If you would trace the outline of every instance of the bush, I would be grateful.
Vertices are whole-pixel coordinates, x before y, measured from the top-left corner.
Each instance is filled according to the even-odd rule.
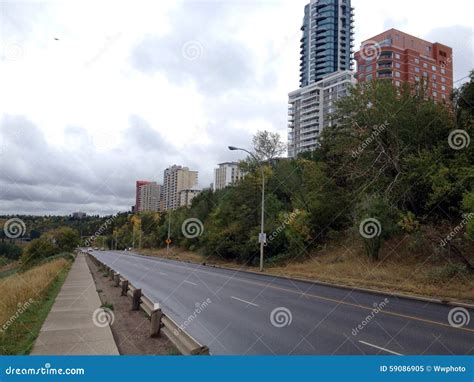
[[[377,195],[372,195],[367,197],[360,203],[356,207],[356,225],[363,240],[367,256],[373,260],[379,260],[379,251],[383,241],[389,238],[397,229],[396,221],[397,211],[395,207],[391,205],[387,199]]]
[[[50,238],[43,235],[40,238],[32,240],[27,247],[25,252],[21,258],[22,266],[24,267],[31,266],[55,254],[56,250],[55,246]]]
[[[431,281],[436,282],[449,281],[454,277],[460,275],[468,276],[470,274],[463,265],[459,264],[449,264],[442,267],[431,270],[426,274]]]
[[[2,242],[0,242],[0,256],[2,256],[10,260],[14,260],[14,261],[19,259],[22,253],[22,248],[14,244]]]

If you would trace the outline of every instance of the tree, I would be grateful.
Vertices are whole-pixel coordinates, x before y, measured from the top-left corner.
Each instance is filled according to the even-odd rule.
[[[278,157],[283,154],[286,150],[286,145],[282,142],[281,137],[278,133],[274,133],[264,130],[266,131],[258,131],[254,136],[252,140],[253,144],[253,150],[255,155],[259,161],[270,161]]]
[[[32,240],[28,245],[26,249],[21,258],[22,266],[27,267],[31,266],[47,258],[56,254],[57,250],[54,244],[51,236],[47,235],[42,235],[40,238]]]
[[[51,237],[53,242],[58,252],[71,252],[79,245],[80,241],[79,235],[77,231],[69,227],[61,227],[46,234]]]

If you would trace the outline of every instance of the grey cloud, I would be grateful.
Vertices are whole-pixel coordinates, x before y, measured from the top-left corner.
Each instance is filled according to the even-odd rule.
[[[145,73],[164,72],[171,81],[180,85],[187,84],[191,82],[195,83],[201,92],[210,95],[252,87],[259,85],[255,67],[257,63],[254,54],[243,44],[235,40],[234,33],[241,25],[250,4],[242,3],[206,2],[189,2],[184,4],[172,14],[170,23],[177,26],[166,36],[148,36],[136,45],[131,54],[132,65],[137,69]]]
[[[172,161],[180,164],[182,159],[166,149],[167,145],[158,133],[151,128],[147,121],[137,116],[130,117],[130,127],[125,133],[124,143],[117,148],[104,153],[97,151],[85,130],[79,127],[67,127],[64,131],[66,142],[70,139],[78,144],[68,144],[61,148],[48,144],[39,127],[23,116],[7,115],[0,120],[0,134],[2,138],[0,172],[0,212],[5,213],[54,213],[65,214],[77,210],[83,210],[90,213],[114,213],[128,210],[133,202],[135,180],[140,178],[161,181],[163,169]]]

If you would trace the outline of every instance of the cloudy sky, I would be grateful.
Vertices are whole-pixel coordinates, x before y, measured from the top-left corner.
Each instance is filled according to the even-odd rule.
[[[213,169],[218,162],[241,159],[241,153],[227,151],[228,144],[248,147],[255,131],[264,129],[279,132],[286,141],[287,93],[298,87],[300,25],[306,0],[260,1],[243,0],[221,1],[67,1],[43,2],[30,0],[0,1],[0,213],[67,214],[77,210],[102,214],[127,210],[134,202],[134,181],[141,178],[161,182],[164,168],[171,164],[180,164],[199,171],[200,187],[207,187],[212,181]],[[352,0],[356,15],[356,45],[392,26],[417,36],[452,46],[454,51],[455,80],[462,79],[474,65],[474,42],[472,22],[473,0],[455,0],[448,4],[440,0],[400,0],[396,2],[368,0]]]

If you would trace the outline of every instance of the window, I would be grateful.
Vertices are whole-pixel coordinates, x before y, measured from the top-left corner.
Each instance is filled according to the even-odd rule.
[[[423,67],[425,68],[429,68],[428,67],[427,63],[423,63]]]
[[[432,71],[435,71],[436,73],[437,69],[436,66],[432,65]]]
[[[437,88],[437,84],[435,83],[434,82],[432,86],[435,90]]]
[[[420,77],[419,76],[415,76],[414,78],[416,82],[419,82],[420,81]]]
[[[434,97],[437,97],[437,92],[436,91],[432,91],[434,92],[432,93]]]
[[[419,67],[415,67],[415,72],[417,73],[421,72],[420,71]]]
[[[395,84],[398,88],[400,85],[400,81],[395,81]]]
[[[433,80],[437,80],[437,75],[435,74],[433,74],[432,77]]]
[[[423,73],[423,77],[428,77],[428,74],[425,70]]]
[[[442,99],[445,100],[446,99],[446,95],[444,94],[442,94]]]
[[[446,91],[446,86],[442,85],[441,87],[442,91]]]
[[[395,57],[396,59],[400,59],[400,54],[396,53],[395,52]]]
[[[446,72],[444,68],[441,68],[441,74],[445,74]]]
[[[372,74],[368,74],[366,77],[367,82],[368,81],[372,80],[372,76],[373,78]]]
[[[373,68],[373,66],[371,65],[367,65],[366,68],[365,72],[366,71],[367,72],[371,72]]]
[[[443,76],[441,79],[442,84],[443,83],[447,82],[446,81],[446,80]]]
[[[396,62],[398,63],[395,63],[396,68],[400,68],[400,63]]]
[[[415,58],[414,61],[416,64],[419,64],[419,59],[417,58]]]
[[[395,77],[399,78],[400,76],[400,72],[396,71],[395,73]]]

